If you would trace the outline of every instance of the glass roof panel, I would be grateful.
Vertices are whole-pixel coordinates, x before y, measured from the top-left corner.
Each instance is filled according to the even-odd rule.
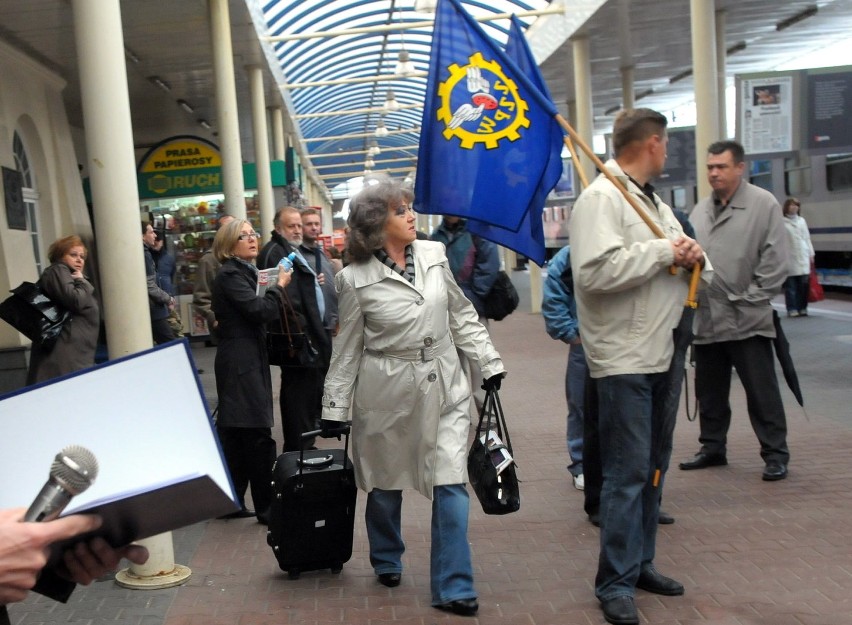
[[[414,11],[415,0],[269,0],[264,3],[257,0],[268,29],[259,35],[284,38],[270,41],[287,82],[281,86],[292,104],[295,123],[305,142],[308,157],[330,187],[363,173],[366,150],[374,140],[383,152],[374,158],[377,172],[383,159],[416,156],[426,83],[425,77],[412,76],[387,80],[366,80],[395,74],[400,51],[407,51],[417,72],[427,72],[433,27],[422,23],[433,21],[435,15]],[[473,17],[547,9],[550,0],[460,0]],[[503,45],[506,41],[509,19],[480,22],[488,35]],[[399,105],[415,107],[389,112],[382,109],[391,88]],[[387,163],[390,168],[415,168],[416,160]],[[379,138],[373,134],[380,121],[391,133]],[[519,17],[525,27],[531,25],[537,17]],[[315,81],[331,84],[304,86]],[[294,38],[308,34],[320,34],[310,38]],[[318,113],[328,114],[315,117],[301,117]]]

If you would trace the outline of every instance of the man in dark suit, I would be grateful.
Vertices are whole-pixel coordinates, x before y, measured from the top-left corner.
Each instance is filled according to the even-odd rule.
[[[316,366],[296,367],[282,367],[280,396],[279,400],[284,440],[284,452],[299,450],[301,433],[317,429],[320,416],[323,387],[331,356],[331,330],[336,324],[336,315],[333,326],[325,321],[327,307],[333,305],[328,300],[330,296],[322,287],[330,277],[322,271],[318,272],[300,249],[302,242],[302,218],[300,212],[292,207],[284,207],[277,212],[274,219],[274,229],[271,239],[260,252],[258,259],[258,268],[273,268],[290,252],[296,252],[292,280],[285,290],[292,309],[287,305],[288,319],[291,333],[301,331],[307,334],[319,354]],[[305,447],[313,447],[314,440],[305,440]],[[277,326],[270,331],[281,330]]]

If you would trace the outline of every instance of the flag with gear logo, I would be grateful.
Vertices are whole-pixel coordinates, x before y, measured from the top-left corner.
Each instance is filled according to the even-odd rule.
[[[553,185],[545,189],[548,165],[561,154],[562,132],[552,119],[557,113],[556,107],[513,60],[487,36],[477,22],[465,12],[457,0],[438,0],[418,158],[414,207],[419,213],[455,215],[515,232],[521,227],[535,197],[543,188],[542,199]]]
[[[472,219],[467,222],[467,227],[470,232],[488,240],[513,250],[542,266],[546,258],[546,251],[542,218],[542,213],[547,195],[554,187],[560,178],[563,168],[561,154],[563,143],[562,131],[555,120],[551,118],[552,131],[550,135],[549,159],[542,176],[541,182],[532,198],[517,232]],[[520,21],[513,15],[512,22],[506,47],[506,55],[512,59],[548,100],[552,99],[525,38]]]

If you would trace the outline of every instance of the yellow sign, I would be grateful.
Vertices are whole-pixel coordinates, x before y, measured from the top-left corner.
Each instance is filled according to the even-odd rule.
[[[213,167],[221,167],[221,157],[217,149],[210,144],[189,138],[181,138],[169,141],[155,148],[148,153],[139,168],[139,173],[146,173],[173,172],[177,170],[206,168]]]

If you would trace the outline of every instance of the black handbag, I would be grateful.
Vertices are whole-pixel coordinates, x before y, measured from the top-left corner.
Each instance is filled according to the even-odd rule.
[[[0,317],[30,339],[34,344],[38,345],[45,351],[52,350],[66,323],[70,323],[71,313],[63,307],[50,299],[43,291],[40,282],[34,284],[26,281],[17,287],[11,290],[12,295],[0,304]]]
[[[320,367],[320,355],[307,334],[303,332],[294,309],[285,290],[278,291],[281,311],[279,322],[280,332],[267,331],[266,342],[269,364],[282,367]],[[287,307],[292,311],[297,332],[291,332]]]
[[[504,271],[500,270],[494,283],[491,289],[483,300],[485,317],[497,321],[502,320],[516,309],[519,303],[519,295],[508,274]]]
[[[497,467],[507,461],[505,451],[513,458],[512,448],[497,390],[487,391],[481,411],[476,433],[468,455],[468,473],[471,484],[484,512],[490,515],[500,515],[515,512],[520,508],[519,484],[516,473],[516,466],[513,459],[498,473]],[[495,444],[494,433],[501,442]]]

